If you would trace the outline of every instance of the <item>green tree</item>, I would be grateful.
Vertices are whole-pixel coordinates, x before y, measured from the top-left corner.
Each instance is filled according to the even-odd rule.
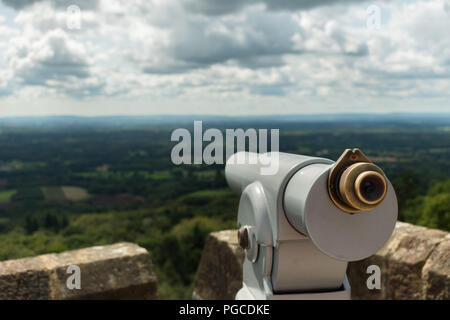
[[[6,218],[0,218],[0,233],[5,233],[11,230],[11,224],[10,219]]]
[[[450,230],[450,193],[441,193],[434,196],[426,197],[425,199],[424,210],[421,219],[419,220],[419,224],[430,227],[435,228],[446,230]]]
[[[56,233],[59,229],[59,223],[57,218],[54,214],[48,213],[44,215],[44,223],[43,221],[44,228],[55,231]]]
[[[63,215],[62,216],[60,220],[60,229],[64,229],[65,228],[69,225],[69,221],[66,215],[65,214]]]
[[[402,210],[404,221],[415,224],[419,224],[427,227],[443,229],[444,230],[450,230],[450,179],[448,180],[437,184],[431,187],[426,196],[418,196],[412,199],[406,200],[404,209]]]
[[[28,215],[27,217],[26,215],[24,226],[26,233],[30,235],[39,229],[39,224],[36,218],[36,217]]]
[[[399,210],[399,220],[406,221],[405,216],[405,212],[408,205],[408,200],[415,198],[418,194],[418,186],[419,182],[418,178],[415,173],[410,170],[405,170],[401,176],[393,181],[394,186],[397,198]]]
[[[433,187],[431,187],[428,193],[428,195],[434,196],[435,195],[446,193],[446,194],[450,194],[450,179],[447,180],[447,181],[435,184]]]

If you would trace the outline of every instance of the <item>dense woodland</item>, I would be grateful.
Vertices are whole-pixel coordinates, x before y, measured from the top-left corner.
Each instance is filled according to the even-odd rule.
[[[105,119],[91,120],[64,118],[62,119],[0,121],[0,260],[10,259],[122,241],[134,242],[148,249],[157,270],[161,299],[190,298],[194,276],[206,237],[212,231],[235,227],[238,197],[228,190],[224,176],[224,165],[173,165],[170,158],[171,149],[176,143],[170,141],[172,129],[180,127],[192,129],[193,123],[190,119],[163,121],[154,118],[142,119]],[[280,151],[305,154],[337,159],[345,148],[358,147],[384,170],[394,185],[399,201],[399,220],[450,231],[450,116],[432,118],[411,117],[374,119],[369,117],[363,118],[315,120],[268,118],[243,119],[217,118],[204,122],[204,128],[280,128]]]

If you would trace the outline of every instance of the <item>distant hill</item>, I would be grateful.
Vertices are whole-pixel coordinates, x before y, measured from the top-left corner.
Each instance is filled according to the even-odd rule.
[[[398,123],[427,124],[432,123],[442,125],[450,125],[450,113],[388,113],[384,114],[368,113],[344,113],[342,114],[316,114],[266,115],[235,116],[215,115],[155,115],[133,116],[100,116],[92,117],[70,116],[44,116],[14,117],[0,118],[0,129],[5,128],[37,128],[48,129],[52,128],[71,129],[84,128],[99,129],[122,128],[157,127],[178,126],[183,123],[191,123],[195,120],[201,120],[209,125],[216,123],[227,123],[231,124],[236,123],[312,123],[334,122],[343,123]]]

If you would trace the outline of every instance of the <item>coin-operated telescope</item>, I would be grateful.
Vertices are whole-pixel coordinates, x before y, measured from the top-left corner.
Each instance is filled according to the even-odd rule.
[[[259,154],[239,152],[228,158],[225,171],[229,187],[241,195],[238,214],[238,236],[240,246],[245,249],[245,259],[243,269],[243,286],[235,299],[350,299],[350,288],[346,276],[347,262],[364,259],[379,250],[389,238],[394,228],[397,217],[397,201],[394,189],[382,170],[374,164],[358,149],[347,149],[336,162],[328,159],[283,153]],[[238,159],[257,159],[270,157],[277,162],[278,169],[268,174],[261,170],[268,161],[238,161]]]

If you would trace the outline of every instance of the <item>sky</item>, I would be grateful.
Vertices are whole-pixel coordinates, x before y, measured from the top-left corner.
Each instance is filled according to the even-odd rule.
[[[36,0],[0,0],[0,117],[34,115],[84,115],[209,114],[241,115],[323,113],[450,112],[450,0],[380,1],[332,0]]]

